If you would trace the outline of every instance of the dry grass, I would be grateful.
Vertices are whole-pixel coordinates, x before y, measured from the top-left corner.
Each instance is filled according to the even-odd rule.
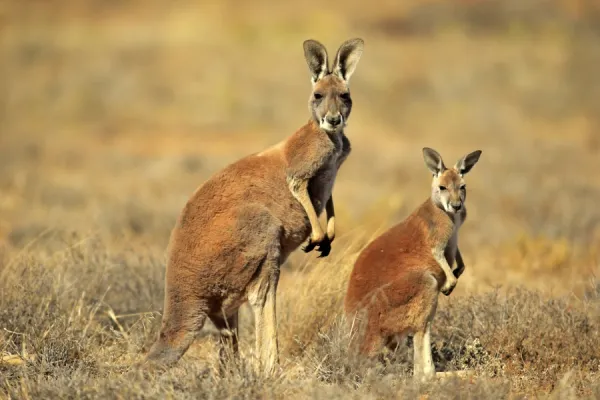
[[[198,398],[307,398],[369,398],[418,397],[445,398],[598,397],[600,290],[596,280],[600,264],[600,175],[600,85],[596,76],[600,57],[599,6],[591,0],[453,2],[385,1],[367,9],[362,1],[307,2],[303,7],[265,1],[241,2],[78,1],[0,2],[0,73],[3,77],[0,108],[0,397],[21,398]],[[144,375],[129,368],[155,336],[162,306],[165,246],[174,220],[192,190],[229,162],[281,140],[305,121],[309,82],[301,48],[301,41],[313,36],[332,48],[351,35],[365,37],[366,49],[352,83],[355,105],[348,132],[355,150],[342,169],[335,188],[340,234],[330,258],[317,262],[314,255],[294,254],[284,267],[278,298],[281,369],[270,379],[254,374],[246,359],[232,363],[230,373],[218,374],[210,326],[177,367],[162,375]],[[436,147],[449,162],[479,147],[484,153],[469,178],[469,219],[461,233],[461,249],[468,267],[452,297],[442,299],[434,325],[436,367],[440,370],[473,370],[472,378],[448,379],[421,388],[410,381],[410,349],[406,346],[378,361],[360,360],[348,354],[348,328],[340,312],[346,283],[355,255],[370,238],[406,215],[427,196],[429,177],[419,153],[422,146]],[[242,309],[242,354],[250,358],[253,348],[251,313]]]
[[[176,367],[162,375],[145,375],[129,368],[156,335],[159,313],[151,311],[162,299],[162,264],[156,255],[141,257],[139,249],[113,252],[98,238],[68,238],[66,250],[43,255],[42,249],[17,256],[2,269],[6,289],[2,292],[0,322],[3,327],[0,351],[17,356],[19,361],[1,363],[3,393],[11,398],[100,397],[188,398],[202,394],[212,398],[299,397],[390,397],[429,394],[435,397],[515,396],[568,391],[587,396],[600,394],[598,380],[600,353],[597,344],[600,339],[600,300],[595,293],[582,300],[571,298],[551,299],[538,292],[522,289],[443,299],[434,328],[434,351],[437,368],[443,371],[470,370],[475,374],[467,379],[453,378],[420,388],[410,381],[410,348],[402,348],[382,361],[361,360],[348,353],[349,329],[340,312],[346,280],[351,268],[351,256],[337,257],[314,265],[311,270],[288,273],[280,286],[279,311],[281,370],[269,378],[254,374],[248,360],[253,350],[252,319],[247,309],[242,309],[242,360],[231,362],[231,372],[219,373],[215,349],[216,341],[208,330]]]

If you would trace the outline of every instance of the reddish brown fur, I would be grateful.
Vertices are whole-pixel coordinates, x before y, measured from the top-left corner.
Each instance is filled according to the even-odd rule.
[[[172,232],[168,248],[164,308],[161,331],[157,340],[147,356],[147,360],[168,364],[177,361],[190,345],[208,317],[222,333],[224,342],[229,342],[237,350],[237,309],[248,299],[255,312],[257,351],[264,369],[268,372],[277,361],[277,337],[276,333],[275,296],[280,266],[292,252],[306,240],[312,232],[312,244],[330,243],[333,238],[333,205],[331,192],[337,171],[350,152],[350,145],[341,125],[330,131],[323,130],[314,116],[311,120],[286,140],[262,152],[250,155],[228,166],[213,176],[196,191],[184,207]],[[318,79],[315,85],[329,101],[334,102],[345,84],[341,77],[326,74],[323,79]],[[327,230],[327,237],[323,237],[321,227],[311,224],[310,213],[319,216],[326,206],[331,228]],[[322,234],[320,238],[314,237],[316,231]]]
[[[366,309],[368,316],[368,330],[360,350],[365,354],[371,354],[378,350],[381,345],[395,336],[413,332],[422,329],[426,321],[426,314],[410,315],[409,310],[413,308],[421,309],[428,306],[420,298],[420,293],[429,276],[436,280],[435,291],[437,293],[446,280],[444,273],[433,256],[431,250],[432,244],[441,240],[447,241],[452,233],[454,223],[446,213],[433,204],[429,198],[423,204],[403,221],[390,229],[370,243],[361,253],[356,262],[350,277],[345,302],[346,313],[351,316],[360,309]],[[432,230],[432,225],[439,227]]]
[[[248,287],[263,273],[262,266],[270,261],[280,266],[288,255],[306,240],[312,229],[303,207],[293,196],[286,181],[288,175],[310,177],[311,196],[316,213],[321,214],[328,194],[322,192],[317,172],[323,165],[346,157],[350,150],[348,139],[334,141],[311,121],[282,144],[262,153],[253,154],[230,165],[215,175],[197,190],[185,206],[172,233],[168,249],[165,302],[160,345],[176,341],[178,336],[192,337],[201,329],[206,316],[222,324],[223,316],[234,317],[240,305],[248,299]],[[272,274],[279,271],[265,271]],[[189,340],[182,339],[189,346]]]
[[[426,147],[424,153],[426,163],[433,173],[432,195],[404,220],[387,231],[366,246],[357,259],[351,274],[345,299],[345,312],[357,328],[358,335],[355,335],[361,354],[372,356],[384,345],[394,344],[398,337],[408,334],[415,334],[415,373],[427,378],[435,373],[430,346],[430,326],[437,307],[437,300],[440,290],[448,295],[454,286],[447,289],[448,279],[456,280],[464,270],[464,264],[458,248],[458,230],[466,218],[464,203],[466,196],[463,177],[477,161],[481,152],[473,152],[459,160],[453,169],[446,169],[438,153]],[[457,265],[455,269],[450,270],[455,261]],[[447,273],[442,265],[447,263]]]

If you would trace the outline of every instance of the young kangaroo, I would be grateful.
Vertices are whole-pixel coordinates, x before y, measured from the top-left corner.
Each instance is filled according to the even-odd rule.
[[[423,152],[426,165],[433,174],[431,197],[404,220],[371,242],[360,254],[351,273],[345,300],[345,310],[348,317],[354,317],[356,313],[363,313],[364,332],[358,341],[360,353],[372,357],[383,345],[392,346],[405,334],[413,334],[414,352],[414,375],[427,379],[435,374],[430,345],[430,327],[436,310],[439,291],[449,296],[465,268],[458,246],[458,230],[466,218],[466,189],[463,177],[477,162],[481,154],[479,150],[464,156],[450,169],[446,168],[440,155],[434,149],[424,148]],[[451,267],[456,259],[457,267],[452,271]]]
[[[330,70],[327,51],[321,43],[311,40],[304,41],[304,53],[311,73],[313,88],[309,101],[310,121],[285,140],[262,152],[250,155],[224,168],[199,187],[184,207],[172,232],[168,248],[164,310],[160,333],[144,361],[163,365],[177,362],[193,341],[208,317],[221,332],[221,342],[237,352],[238,308],[248,300],[255,314],[256,348],[262,370],[270,373],[278,361],[278,350],[276,324],[276,292],[281,265],[292,251],[296,249],[308,238],[305,253],[317,248],[322,257],[328,255],[335,234],[332,190],[338,169],[350,153],[350,144],[344,132],[352,107],[348,83],[363,52],[363,39],[352,39],[341,44]],[[327,226],[324,233],[317,218],[326,210]]]

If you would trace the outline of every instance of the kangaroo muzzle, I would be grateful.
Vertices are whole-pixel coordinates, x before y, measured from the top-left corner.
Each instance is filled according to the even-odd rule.
[[[336,131],[341,127],[343,126],[343,118],[342,116],[339,112],[333,115],[329,113],[321,120],[321,128],[327,131]]]

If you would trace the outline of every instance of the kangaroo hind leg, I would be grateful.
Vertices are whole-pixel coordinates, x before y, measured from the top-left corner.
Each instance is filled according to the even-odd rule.
[[[272,373],[279,360],[278,355],[278,345],[276,311],[276,294],[280,271],[280,266],[283,259],[281,245],[282,227],[274,217],[266,212],[259,214],[262,219],[256,221],[256,225],[263,228],[261,238],[256,244],[256,250],[264,255],[258,261],[257,268],[247,286],[248,300],[254,312],[256,339],[256,348],[260,369],[267,374]]]
[[[437,302],[439,294],[437,280],[430,275],[425,277],[423,288],[418,299],[415,299],[415,333],[413,338],[414,348],[414,374],[415,378],[425,381],[435,377],[435,368],[432,355],[431,346],[431,327],[437,306]]]

